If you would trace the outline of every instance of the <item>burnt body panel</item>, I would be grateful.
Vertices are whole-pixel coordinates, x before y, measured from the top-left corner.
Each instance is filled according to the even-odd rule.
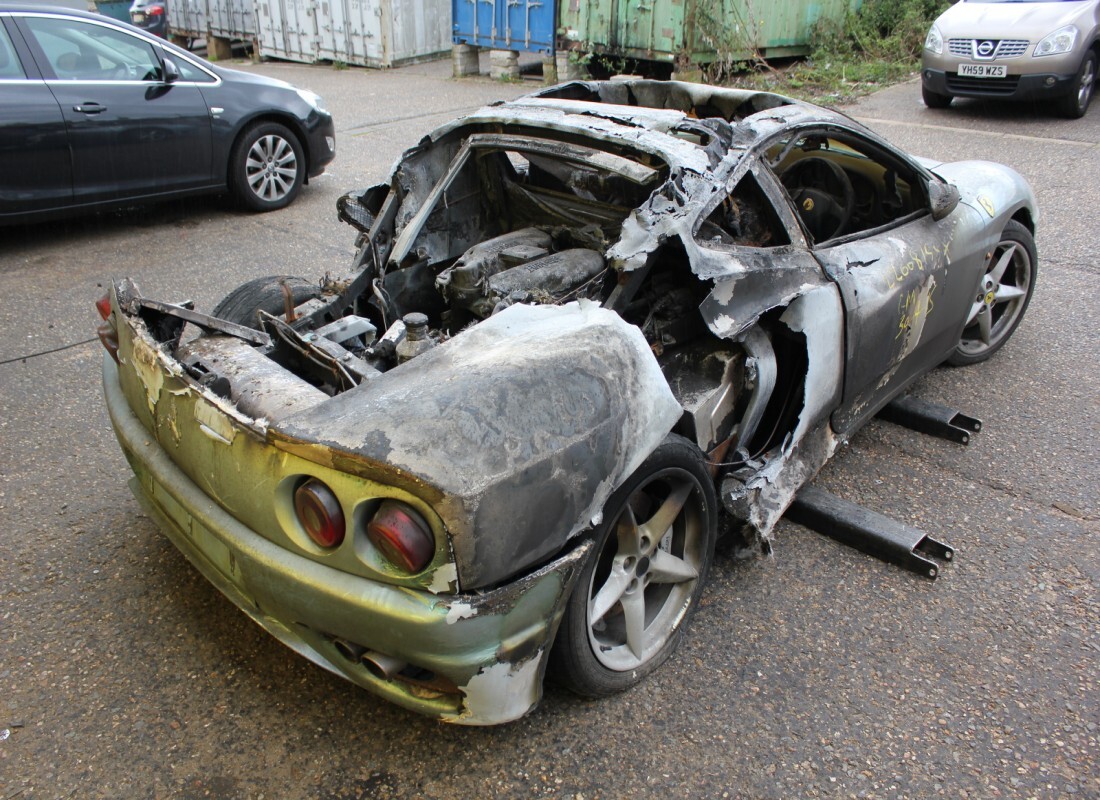
[[[671,82],[571,83],[480,110],[427,135],[395,164],[387,183],[342,197],[338,212],[357,229],[357,254],[345,275],[326,276],[298,306],[284,280],[285,309],[235,309],[264,330],[253,331],[185,307],[142,299],[133,284],[118,284],[111,313],[119,370],[105,382],[117,431],[142,485],[138,493],[172,540],[257,621],[305,656],[398,703],[452,721],[480,724],[513,720],[537,703],[550,644],[565,642],[573,659],[593,655],[604,630],[622,628],[636,681],[667,657],[670,637],[695,600],[647,616],[649,600],[682,596],[666,586],[703,582],[715,533],[711,511],[719,500],[750,543],[768,551],[772,529],[798,493],[867,417],[951,352],[975,311],[974,286],[991,280],[990,249],[1013,255],[1005,226],[1028,248],[1036,214],[1027,183],[1009,169],[981,163],[937,165],[904,155],[844,115],[778,96]],[[333,545],[314,531],[318,519],[346,521],[346,537]],[[420,535],[421,559],[400,550],[401,537]],[[186,323],[202,334],[181,337]]]
[[[590,304],[561,307],[514,306],[402,366],[318,406],[285,419],[272,428],[276,439],[318,443],[364,464],[366,469],[397,470],[429,485],[441,494],[440,510],[452,539],[461,587],[468,589],[496,584],[557,552],[571,536],[589,526],[614,488],[641,462],[678,420],[681,412],[641,334],[613,313]]]

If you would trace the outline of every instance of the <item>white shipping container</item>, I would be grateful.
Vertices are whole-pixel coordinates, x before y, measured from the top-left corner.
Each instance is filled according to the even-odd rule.
[[[323,60],[370,67],[389,67],[431,58],[451,51],[451,0],[327,0],[307,6],[302,0],[256,0],[256,12],[261,56],[308,62]],[[303,7],[311,12],[308,20],[303,17]]]
[[[206,7],[206,0],[171,0],[167,5],[169,31],[170,35],[185,37],[189,39],[206,38],[207,34]]]
[[[450,52],[452,43],[452,16],[451,3],[437,0],[390,0],[391,10],[390,60],[384,66],[406,63],[425,57]]]
[[[207,0],[207,19],[210,35],[232,39],[253,40],[257,39],[257,28],[255,20],[255,0]]]
[[[318,32],[314,4],[303,0],[256,0],[255,11],[259,37],[260,56],[310,63],[318,61]]]

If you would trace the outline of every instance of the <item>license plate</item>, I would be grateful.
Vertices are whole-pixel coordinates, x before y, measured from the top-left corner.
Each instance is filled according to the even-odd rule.
[[[143,13],[133,13],[132,16],[132,23],[136,25],[140,25],[146,21],[146,15]]]
[[[979,64],[960,64],[958,68],[958,74],[963,77],[984,78],[1002,78],[1007,76],[1007,67],[1003,65]]]

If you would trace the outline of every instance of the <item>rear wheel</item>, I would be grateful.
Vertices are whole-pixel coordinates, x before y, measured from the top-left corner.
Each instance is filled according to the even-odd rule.
[[[259,327],[258,314],[261,310],[276,316],[285,313],[289,292],[292,307],[320,296],[320,287],[301,278],[286,276],[267,276],[250,281],[238,287],[227,295],[212,311],[212,316],[255,329]]]
[[[235,144],[230,157],[229,173],[231,190],[241,204],[254,211],[269,211],[285,207],[294,200],[305,178],[306,164],[303,150],[297,137],[284,125],[272,122],[257,124],[246,130]]]
[[[663,663],[679,644],[683,631],[698,602],[713,554],[716,536],[716,494],[700,450],[684,438],[670,435],[613,495],[605,506],[604,519],[596,534],[595,547],[568,602],[551,655],[551,667],[556,678],[578,694],[595,697],[609,695],[630,688]]]
[[[1074,90],[1059,100],[1059,110],[1062,115],[1071,118],[1081,118],[1087,112],[1091,99],[1097,74],[1097,57],[1095,52],[1090,51],[1085,56],[1077,74]]]
[[[1033,293],[1037,267],[1037,253],[1032,235],[1026,227],[1015,221],[1009,221],[992,253],[976,292],[960,342],[947,360],[950,365],[963,366],[984,361],[1006,343],[1022,319]]]
[[[929,108],[938,109],[943,109],[949,107],[953,98],[949,95],[940,94],[932,91],[922,86],[922,96],[924,104]]]

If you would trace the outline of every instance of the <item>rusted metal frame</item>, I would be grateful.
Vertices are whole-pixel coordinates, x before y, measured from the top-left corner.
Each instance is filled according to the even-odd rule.
[[[503,149],[511,149],[560,158],[604,170],[642,186],[654,178],[658,171],[630,159],[601,151],[597,149],[555,140],[516,134],[493,134],[481,133],[470,135],[466,141],[471,148],[480,149],[496,148]]]
[[[182,305],[167,303],[137,296],[131,299],[127,309],[128,313],[136,313],[142,308],[148,309],[180,319],[195,325],[207,333],[213,332],[226,334],[243,340],[253,345],[265,347],[271,345],[271,339],[267,334],[247,327],[192,310]]]

